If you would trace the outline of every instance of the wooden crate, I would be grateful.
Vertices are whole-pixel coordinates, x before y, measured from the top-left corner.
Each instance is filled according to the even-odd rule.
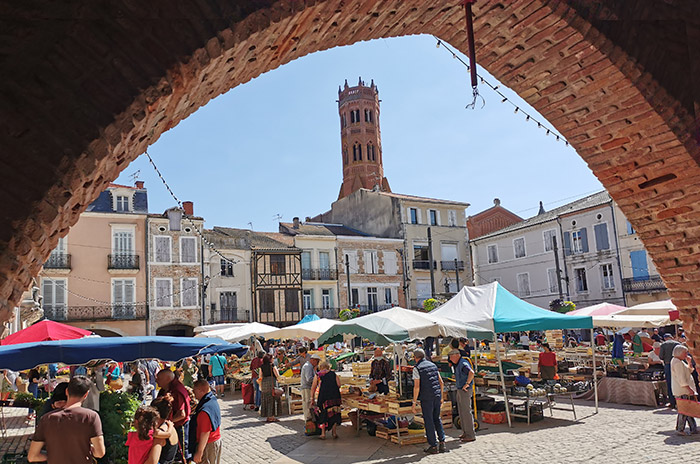
[[[407,401],[398,402],[394,401],[389,401],[386,403],[387,407],[387,413],[394,415],[404,415],[413,413],[412,407],[412,403],[410,400]]]
[[[404,445],[412,445],[426,443],[427,439],[424,434],[416,435],[399,436],[392,434],[391,437],[391,441],[401,446]]]

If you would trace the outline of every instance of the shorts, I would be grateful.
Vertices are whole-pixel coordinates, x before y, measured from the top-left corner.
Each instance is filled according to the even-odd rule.
[[[214,376],[214,380],[216,385],[225,385],[226,382],[225,379],[224,375],[219,375],[221,376]]]

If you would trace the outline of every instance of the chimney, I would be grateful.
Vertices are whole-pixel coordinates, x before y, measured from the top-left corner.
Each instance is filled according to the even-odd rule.
[[[144,187],[144,181],[136,181],[135,184],[136,188],[139,189],[143,189]]]
[[[493,202],[495,206],[500,206],[501,202],[499,198],[494,198]]]
[[[295,229],[299,229],[300,223],[299,217],[294,217],[293,220],[293,228]]]
[[[185,201],[181,203],[185,214],[188,216],[194,216],[193,202],[189,201]]]
[[[305,219],[305,222],[311,222],[311,219],[308,215]]]

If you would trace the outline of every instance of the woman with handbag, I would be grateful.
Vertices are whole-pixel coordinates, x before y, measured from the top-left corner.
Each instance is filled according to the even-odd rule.
[[[324,360],[318,364],[319,370],[313,381],[311,389],[311,405],[318,389],[319,392],[317,402],[319,411],[318,418],[318,422],[321,432],[320,438],[325,439],[327,430],[331,427],[333,439],[338,439],[337,426],[341,424],[341,407],[340,378],[331,370],[330,363]]]
[[[260,415],[267,418],[267,422],[275,422],[279,421],[275,416],[275,408],[279,407],[281,394],[279,396],[275,383],[279,376],[279,372],[272,362],[271,355],[265,355],[262,360],[262,366],[259,368],[257,381],[259,383],[262,394],[260,410]]]

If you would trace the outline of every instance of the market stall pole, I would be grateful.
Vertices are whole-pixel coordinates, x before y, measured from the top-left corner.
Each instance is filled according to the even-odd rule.
[[[496,357],[499,370],[501,385],[503,391],[505,406],[505,410],[508,423],[509,427],[512,427],[512,423],[511,418],[507,392],[506,389],[503,368],[500,358],[500,352],[499,348],[498,339],[494,331],[494,340],[496,352]]]
[[[598,383],[596,367],[596,356],[595,351],[596,351],[594,334],[594,330],[590,328],[591,340],[592,359],[593,379],[594,396],[595,406],[595,412],[597,415],[599,406],[598,387]]]

